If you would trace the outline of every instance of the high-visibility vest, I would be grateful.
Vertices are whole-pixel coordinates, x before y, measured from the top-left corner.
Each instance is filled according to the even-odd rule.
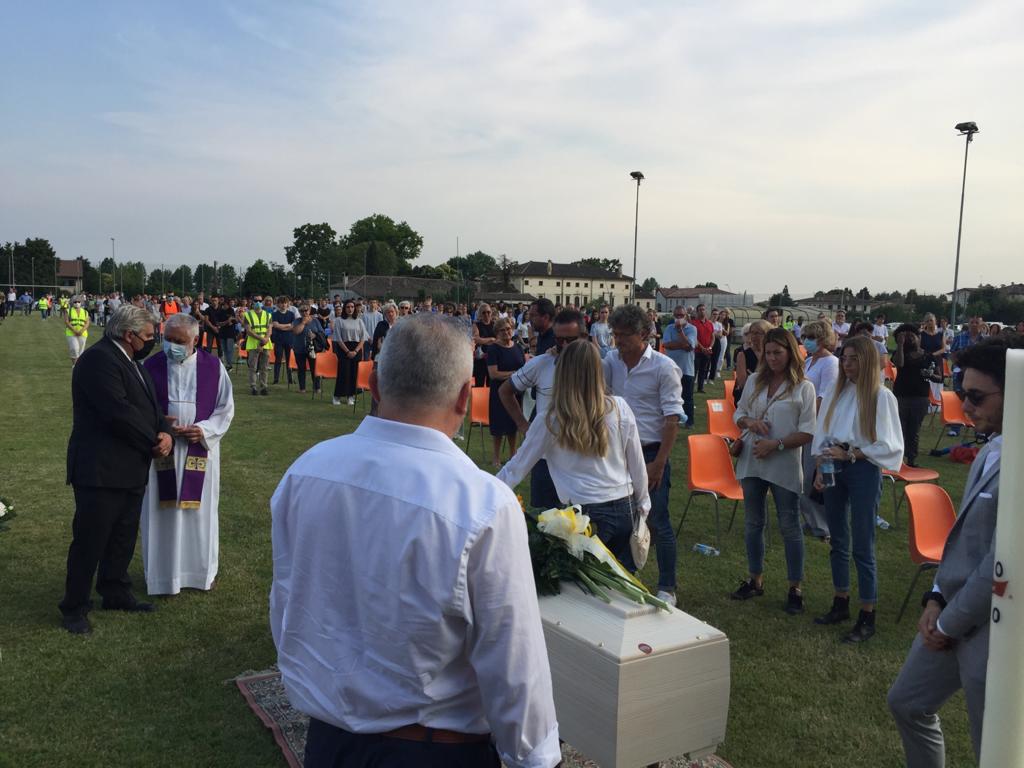
[[[77,308],[71,307],[69,311],[69,322],[74,330],[81,330],[86,324],[88,314],[86,309],[82,308]],[[65,328],[66,336],[74,336],[73,332],[71,328]],[[82,338],[88,338],[88,330],[81,334]]]
[[[164,302],[163,307],[163,312],[165,316],[178,313],[180,311],[178,305],[176,301],[170,302]]]
[[[248,310],[243,314],[251,331],[259,336],[267,335],[269,339],[268,329],[271,315],[264,310],[261,309],[257,311]],[[249,350],[260,348],[260,342],[247,334],[245,349]],[[273,347],[271,340],[262,346],[265,350]]]
[[[48,300],[44,297],[41,297],[38,301],[38,308],[41,310],[45,310],[49,308]]]

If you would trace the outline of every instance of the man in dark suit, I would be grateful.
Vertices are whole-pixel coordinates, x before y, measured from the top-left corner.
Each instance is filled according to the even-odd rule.
[[[924,595],[919,630],[902,669],[888,694],[888,702],[902,739],[909,768],[940,768],[945,765],[944,741],[937,711],[960,687],[964,689],[975,756],[980,754],[989,640],[996,521],[998,500],[1006,355],[1006,349],[1024,347],[1024,340],[1012,333],[990,338],[964,350],[955,358],[963,373],[964,412],[974,421],[978,434],[989,434],[988,444],[977,454],[969,474],[959,515],[947,539],[933,588]]]
[[[138,362],[147,356],[155,343],[152,315],[144,309],[126,303],[111,316],[102,339],[83,353],[72,374],[73,426],[67,454],[67,483],[73,485],[76,505],[72,540],[68,555],[65,594],[59,606],[63,616],[62,626],[73,634],[86,634],[92,630],[87,615],[92,606],[92,584],[98,568],[96,587],[102,598],[102,609],[149,613],[155,606],[135,600],[127,570],[133,556],[144,494],[152,458],[168,456],[173,446],[169,421],[161,414],[150,375]]]

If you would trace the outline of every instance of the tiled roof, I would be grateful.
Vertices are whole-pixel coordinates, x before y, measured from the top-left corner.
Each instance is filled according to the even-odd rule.
[[[734,293],[717,288],[703,287],[699,287],[681,288],[674,287],[670,288],[659,288],[658,291],[664,298],[697,298],[704,295],[735,295]]]
[[[543,261],[529,261],[518,265],[511,274],[523,277],[546,277],[579,278],[593,279],[597,278],[631,280],[630,276],[622,275],[601,269],[592,265],[584,264],[567,264],[550,262],[551,272],[548,272],[549,262]]]

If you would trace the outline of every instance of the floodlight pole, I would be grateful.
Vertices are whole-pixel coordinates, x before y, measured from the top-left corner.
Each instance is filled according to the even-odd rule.
[[[963,213],[964,208],[967,162],[969,147],[974,133],[978,132],[977,125],[960,133],[966,137],[961,196],[956,250],[955,265],[950,326],[955,334],[957,330],[956,326],[958,279]]]
[[[630,302],[635,304],[635,292],[637,276],[637,254],[638,232],[638,217],[639,195],[640,183],[645,178],[643,173],[639,171],[635,171],[630,174],[632,178],[636,180],[637,187],[636,192],[635,217],[634,242],[634,249],[633,270],[630,294]]]

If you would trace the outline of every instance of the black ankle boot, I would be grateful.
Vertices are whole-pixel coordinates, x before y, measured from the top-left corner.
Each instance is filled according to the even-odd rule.
[[[843,642],[850,644],[863,642],[871,638],[875,633],[875,616],[874,612],[868,612],[861,610],[855,625],[853,629],[843,638]]]
[[[830,625],[849,620],[850,616],[849,609],[849,597],[834,597],[832,606],[828,613],[815,618],[815,623],[821,625]]]

